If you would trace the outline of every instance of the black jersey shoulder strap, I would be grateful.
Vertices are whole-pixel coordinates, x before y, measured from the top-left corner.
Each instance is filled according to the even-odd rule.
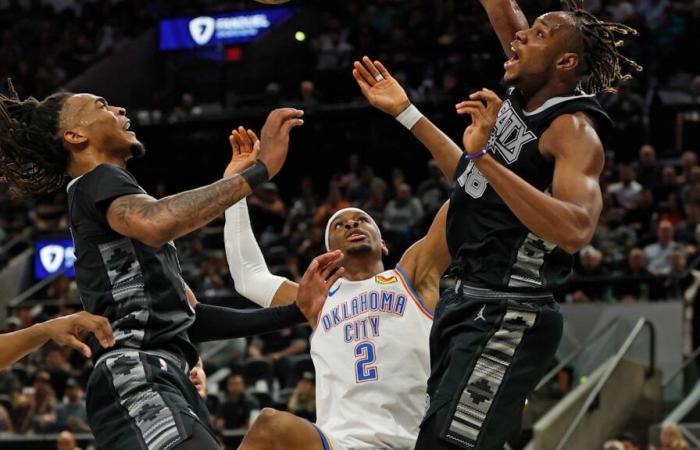
[[[542,106],[530,112],[523,111],[523,114],[534,129],[535,134],[539,136],[546,130],[554,119],[564,114],[570,114],[578,112],[583,112],[591,116],[596,121],[596,130],[604,143],[613,127],[613,121],[604,110],[594,95],[576,94],[575,95],[563,97],[555,97],[546,101]]]

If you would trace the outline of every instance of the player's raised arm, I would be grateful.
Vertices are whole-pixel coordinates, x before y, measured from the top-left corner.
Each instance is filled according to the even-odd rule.
[[[525,17],[516,0],[480,0],[499,39],[505,53],[508,57],[512,56],[511,43],[515,38],[515,33],[521,30],[529,29],[529,25]]]
[[[69,346],[79,351],[87,358],[91,357],[91,349],[80,340],[84,333],[93,333],[101,345],[106,348],[114,345],[114,339],[109,322],[103,317],[84,312],[78,313],[54,319],[14,332],[0,335],[0,370],[4,369],[27,354],[35,350],[49,340],[53,340],[59,344]]]
[[[298,284],[283,277],[273,275],[268,268],[261,250],[253,233],[246,201],[243,199],[226,210],[226,220],[224,230],[224,241],[227,259],[231,275],[235,284],[236,291],[253,302],[263,307],[275,306],[293,303],[297,297]],[[229,139],[232,150],[232,158],[223,176],[228,177],[253,165],[259,152],[259,140],[253,131],[240,127],[231,133]]]
[[[226,209],[251,193],[253,188],[277,174],[281,168],[287,155],[290,130],[304,123],[300,118],[303,112],[292,108],[281,108],[273,111],[268,117],[262,131],[260,158],[256,164],[239,175],[235,174],[204,187],[184,192],[157,200],[145,194],[126,195],[111,201],[107,211],[107,218],[111,228],[122,235],[138,240],[151,247],[159,247],[205,225],[215,218],[223,214]]]
[[[354,65],[353,74],[363,94],[371,105],[395,118],[413,133],[430,152],[447,178],[452,180],[460,157],[463,153],[460,147],[456,144],[444,133],[417,110],[411,103],[405,91],[384,66],[380,61],[373,61],[365,56],[361,61],[355,61]]]
[[[426,236],[415,243],[405,252],[399,263],[411,284],[430,310],[434,311],[440,295],[439,288],[440,279],[451,261],[446,239],[446,220],[450,201],[446,201],[436,215]]]
[[[488,154],[474,160],[479,170],[522,223],[536,235],[572,254],[584,247],[592,238],[602,207],[602,197],[598,181],[603,168],[604,158],[603,148],[592,121],[585,113],[564,114],[554,120],[542,136],[540,145],[541,151],[555,161],[551,195],[541,192]],[[493,91],[484,89],[471,95],[470,100],[460,103],[457,108],[458,114],[471,114],[472,124],[465,133],[464,142],[465,148],[472,152],[485,148],[502,102]]]

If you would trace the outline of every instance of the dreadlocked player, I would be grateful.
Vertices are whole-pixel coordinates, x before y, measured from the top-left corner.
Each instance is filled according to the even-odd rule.
[[[485,88],[455,106],[459,114],[470,114],[472,122],[463,136],[464,152],[419,112],[380,62],[367,59],[355,63],[353,74],[370,104],[395,117],[428,147],[445,174],[454,180],[446,226],[446,240],[460,279],[454,291],[443,295],[438,304],[431,333],[431,376],[428,383],[430,402],[416,445],[417,450],[455,449],[501,450],[508,436],[517,430],[524,401],[551,362],[561,338],[562,319],[550,291],[564,282],[572,269],[572,255],[590,242],[603,204],[598,180],[605,159],[600,137],[613,125],[593,95],[629,78],[621,67],[642,68],[618,53],[618,36],[636,33],[626,26],[600,21],[569,0],[565,4],[566,10],[544,14],[530,27],[515,0],[481,0],[509,59],[504,65],[504,82],[509,86],[504,101]]]
[[[263,127],[259,161],[231,161],[225,178],[210,185],[157,200],[147,195],[125,168],[129,158],[144,155],[144,148],[130,128],[125,109],[108,105],[105,99],[89,94],[57,93],[40,102],[34,99],[20,100],[13,90],[11,97],[0,96],[0,177],[19,193],[37,195],[60,188],[68,177],[73,179],[67,184],[69,219],[76,250],[76,279],[85,309],[108,319],[114,332],[114,346],[105,351],[94,337],[90,342],[95,366],[88,382],[87,403],[89,422],[100,448],[118,450],[211,450],[220,448],[213,437],[206,406],[189,379],[189,370],[197,361],[197,352],[192,342],[243,336],[283,328],[306,320],[296,305],[245,312],[198,303],[182,279],[173,240],[207,224],[280,170],[286,156],[291,128],[302,124],[302,111],[287,109],[273,110]],[[315,267],[337,267],[343,255],[330,254],[317,258]],[[316,317],[313,311],[304,309],[308,318]]]

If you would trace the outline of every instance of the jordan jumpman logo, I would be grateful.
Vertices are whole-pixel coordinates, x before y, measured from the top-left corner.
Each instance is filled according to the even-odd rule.
[[[475,319],[474,319],[475,321],[480,319],[486,321],[486,319],[484,315],[485,306],[484,304],[478,313]]]

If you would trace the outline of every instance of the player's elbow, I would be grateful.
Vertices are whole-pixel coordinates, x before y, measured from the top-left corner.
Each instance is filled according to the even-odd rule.
[[[559,246],[562,249],[566,252],[573,255],[590,243],[593,233],[591,227],[575,227],[573,230],[565,235],[563,241]]]
[[[155,248],[160,248],[174,239],[172,233],[169,233],[167,229],[160,228],[152,225],[153,224],[144,224],[138,228],[138,231],[132,237],[146,245]]]

